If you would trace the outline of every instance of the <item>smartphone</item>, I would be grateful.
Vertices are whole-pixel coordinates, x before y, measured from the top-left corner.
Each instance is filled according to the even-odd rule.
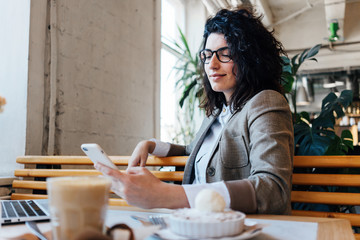
[[[99,162],[100,163],[113,169],[118,170],[118,169],[114,163],[112,161],[105,152],[98,144],[94,143],[87,143],[81,145],[81,148],[84,152],[90,159],[94,164]]]

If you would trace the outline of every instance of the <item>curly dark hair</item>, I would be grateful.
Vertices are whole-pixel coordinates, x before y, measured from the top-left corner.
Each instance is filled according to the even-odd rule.
[[[227,103],[224,94],[220,92],[216,92],[212,90],[208,77],[204,74],[203,82],[205,94],[205,97],[200,106],[206,110],[206,116],[215,115],[217,109],[221,109],[224,103],[230,105],[234,111],[239,111],[248,100],[261,91],[267,89],[271,89],[282,93],[281,83],[282,65],[281,54],[285,54],[281,43],[274,38],[273,31],[268,31],[261,22],[261,16],[256,16],[247,9],[241,9],[233,10],[221,9],[215,16],[208,19],[205,25],[203,49],[205,48],[208,37],[212,33],[218,33],[223,34],[230,50],[231,57],[234,63],[233,71],[236,76],[236,83],[235,90],[231,97],[230,102]]]

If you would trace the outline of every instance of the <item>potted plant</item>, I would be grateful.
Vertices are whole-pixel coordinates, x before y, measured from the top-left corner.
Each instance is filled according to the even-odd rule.
[[[179,101],[179,105],[180,107],[178,117],[179,131],[175,134],[174,142],[179,142],[181,141],[186,144],[190,143],[195,136],[196,132],[194,117],[196,110],[200,104],[203,94],[202,80],[203,74],[201,69],[199,57],[197,53],[192,53],[190,49],[186,37],[178,26],[180,38],[180,42],[173,40],[173,47],[166,45],[179,57],[173,69],[176,79],[176,88],[180,90],[181,95]]]
[[[296,144],[295,155],[343,155],[347,153],[349,148],[353,149],[353,138],[351,132],[348,130],[344,130],[340,136],[337,136],[334,131],[335,120],[344,116],[345,114],[344,110],[352,101],[353,96],[351,90],[344,90],[338,98],[332,91],[323,100],[320,115],[311,121],[308,113],[305,112],[297,113],[296,100],[296,93],[297,73],[302,63],[308,60],[318,61],[314,57],[319,51],[322,45],[318,44],[310,49],[305,49],[303,52],[296,55],[290,59],[286,56],[282,56],[283,62],[284,61],[282,78],[283,86],[285,93],[291,96],[293,108],[294,135]]]
[[[344,130],[341,134],[341,136],[337,136],[334,131],[335,119],[343,117],[345,114],[344,110],[352,101],[353,95],[351,90],[343,90],[338,98],[332,91],[322,101],[321,111],[318,117],[311,120],[308,113],[305,112],[297,113],[296,104],[296,84],[297,72],[301,65],[306,60],[317,60],[313,57],[320,51],[321,45],[317,45],[312,48],[304,50],[301,54],[296,55],[290,59],[285,56],[283,58],[284,63],[282,76],[284,89],[291,97],[294,111],[293,113],[295,145],[295,155],[345,155],[349,149],[353,149],[353,138],[350,130]],[[292,209],[303,210],[323,211],[338,212],[355,212],[353,206],[332,205],[318,204],[304,204],[294,203]],[[358,188],[342,187],[335,186],[333,187],[313,186],[301,187],[294,185],[293,189],[297,190],[308,191],[341,192],[360,192]],[[303,173],[309,173],[309,172],[321,174],[328,173],[351,173],[355,171],[358,173],[359,169],[330,169],[322,170],[315,168],[302,168],[300,169],[294,169],[294,172]]]

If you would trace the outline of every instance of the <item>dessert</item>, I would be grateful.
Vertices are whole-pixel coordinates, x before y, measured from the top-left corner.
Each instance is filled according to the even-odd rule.
[[[196,197],[195,202],[195,209],[198,209],[199,211],[210,212],[223,212],[226,204],[224,198],[217,192],[211,189],[205,189],[201,191],[200,191]]]
[[[222,196],[214,190],[208,189],[204,189],[196,196],[195,203],[195,208],[187,208],[179,209],[172,214],[169,219],[170,221],[170,229],[175,233],[182,236],[193,238],[208,238],[232,236],[240,234],[244,228],[244,224],[245,214],[241,212],[230,210],[232,209],[225,209],[225,202]]]

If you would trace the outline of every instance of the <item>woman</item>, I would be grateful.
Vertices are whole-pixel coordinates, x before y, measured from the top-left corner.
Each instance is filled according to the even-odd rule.
[[[282,95],[280,81],[282,69],[280,56],[283,52],[281,45],[262,24],[259,19],[246,10],[242,9],[237,11],[222,10],[206,22],[204,34],[204,49],[199,53],[206,74],[203,80],[206,96],[202,104],[207,116],[191,145],[185,146],[176,145],[153,140],[140,142],[133,152],[126,175],[102,166],[95,166],[100,170],[112,175],[115,183],[120,183],[119,186],[114,185],[114,190],[131,204],[146,208],[162,207],[176,208],[193,206],[195,194],[204,188],[213,188],[223,195],[228,207],[248,213],[290,214],[290,199],[293,151],[293,132],[290,108]],[[160,181],[144,168],[149,153],[160,156],[189,155],[184,174],[183,185],[166,184]]]

